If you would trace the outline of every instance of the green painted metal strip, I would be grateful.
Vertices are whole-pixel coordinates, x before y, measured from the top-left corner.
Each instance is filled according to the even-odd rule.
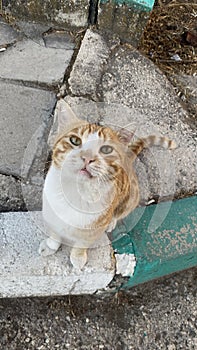
[[[154,1],[156,0],[112,0],[111,2],[117,5],[122,5],[124,4],[137,10],[146,11],[151,11],[154,5]],[[109,2],[110,1],[108,0],[100,0],[101,5],[102,4],[105,4]]]
[[[126,288],[178,271],[186,269],[197,265],[197,197],[194,196],[189,198],[178,200],[174,202],[165,202],[157,205],[153,205],[143,208],[138,208],[125,219],[122,224],[116,228],[113,233],[113,248],[120,254],[126,253],[135,255],[137,263],[135,268],[134,275],[130,277],[128,281],[124,286]]]

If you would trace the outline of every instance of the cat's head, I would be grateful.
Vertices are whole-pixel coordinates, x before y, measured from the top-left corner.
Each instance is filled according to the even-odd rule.
[[[56,139],[53,148],[53,162],[54,166],[59,168],[64,172],[66,176],[71,177],[77,176],[79,180],[86,181],[93,181],[96,179],[110,180],[114,179],[120,170],[125,164],[125,157],[128,145],[132,135],[125,130],[115,131],[108,127],[95,124],[91,124],[84,120],[78,119],[64,100],[59,100],[56,110],[57,125],[58,127]]]

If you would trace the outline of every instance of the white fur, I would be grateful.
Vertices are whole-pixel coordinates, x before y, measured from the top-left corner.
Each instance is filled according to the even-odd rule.
[[[99,149],[103,145],[103,141],[99,137],[97,132],[93,134],[83,135],[82,143],[82,147],[75,147],[67,154],[65,154],[61,164],[61,169],[57,168],[52,164],[46,177],[43,192],[43,217],[46,228],[46,233],[49,237],[40,244],[39,252],[44,256],[50,255],[55,253],[63,242],[72,247],[70,259],[74,266],[81,269],[87,261],[87,254],[86,249],[102,235],[107,227],[96,224],[100,216],[104,214],[108,208],[110,203],[114,196],[112,184],[106,179],[107,173],[106,164],[103,158],[99,153]],[[83,171],[85,164],[87,170],[92,176],[90,177],[87,173]],[[88,163],[88,159],[96,160]],[[60,144],[58,149],[63,150]]]
[[[106,203],[107,197],[105,197],[103,191],[101,197],[101,189],[97,179],[84,179],[84,181],[77,181],[77,176],[72,176],[67,178],[63,175],[61,170],[57,169],[52,165],[46,177],[43,193],[43,216],[46,222],[59,234],[61,234],[62,229],[72,232],[77,228],[81,229],[90,228],[93,222],[101,215],[102,211],[106,209]],[[106,196],[107,196],[108,192],[106,188]]]
[[[96,227],[94,224],[103,213],[105,213],[109,205],[109,201],[113,199],[113,189],[109,182],[104,179],[102,182],[102,177],[97,176],[90,178],[80,173],[80,169],[84,166],[80,151],[83,155],[89,152],[93,157],[95,148],[98,146],[98,140],[96,135],[91,135],[94,137],[89,139],[89,147],[82,147],[82,151],[75,149],[68,153],[62,165],[62,169],[57,169],[52,164],[46,178],[43,193],[43,216],[47,232],[50,237],[60,242],[70,244],[71,246],[86,247],[104,232],[106,227]],[[89,164],[89,170],[93,173],[94,165]],[[92,145],[93,140],[95,143],[93,148]]]

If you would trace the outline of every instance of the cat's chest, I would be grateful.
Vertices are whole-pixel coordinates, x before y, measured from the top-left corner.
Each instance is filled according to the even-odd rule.
[[[77,181],[71,178],[66,181],[62,178],[60,173],[59,173],[53,169],[48,174],[46,178],[43,193],[43,213],[45,220],[57,223],[66,226],[78,228],[90,228],[93,223],[100,217],[107,208],[109,195],[107,189],[103,192],[99,183],[95,183],[86,181]]]

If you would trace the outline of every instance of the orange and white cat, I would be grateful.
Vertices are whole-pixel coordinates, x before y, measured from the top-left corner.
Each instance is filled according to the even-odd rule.
[[[62,243],[71,246],[70,260],[74,267],[81,269],[87,261],[87,249],[107,231],[111,231],[115,228],[117,221],[128,215],[139,204],[139,191],[137,178],[132,165],[136,157],[144,147],[156,145],[171,149],[175,148],[175,143],[166,137],[150,136],[131,143],[133,134],[123,129],[115,131],[108,127],[89,123],[76,117],[66,102],[62,99],[57,102],[56,113],[58,128],[57,135],[53,145],[52,163],[46,177],[43,192],[43,217],[47,233],[49,237],[40,244],[39,253],[44,256],[53,254],[58,250]]]

